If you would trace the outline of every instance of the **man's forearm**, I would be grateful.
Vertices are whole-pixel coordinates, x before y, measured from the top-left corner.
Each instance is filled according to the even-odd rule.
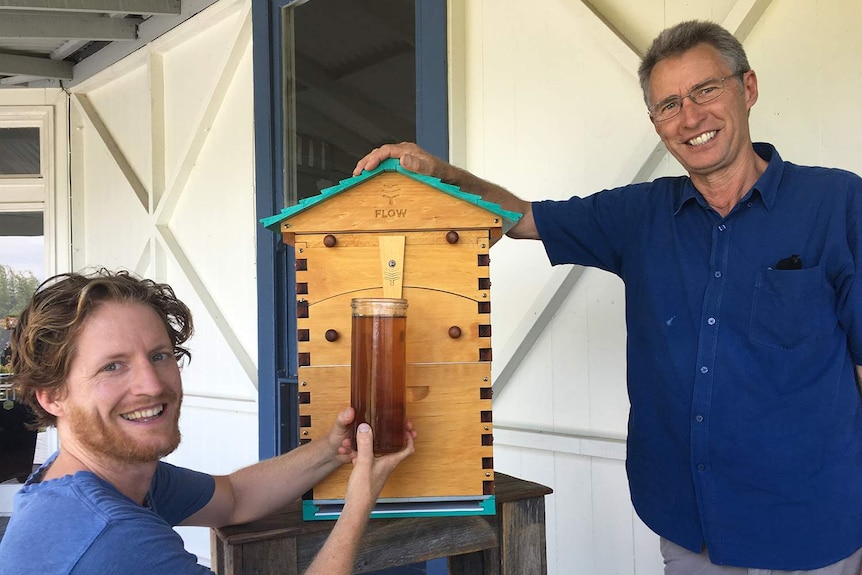
[[[241,469],[228,476],[234,497],[233,523],[241,523],[258,519],[283,507],[299,497],[341,465],[324,437],[292,450],[285,454]]]
[[[186,525],[217,527],[254,521],[274,512],[295,500],[341,464],[325,438],[309,443],[284,455],[257,463],[227,475],[214,477],[215,485],[214,494],[206,506],[181,524]]]
[[[503,187],[478,177],[467,171],[450,165],[446,172],[445,181],[459,187],[462,191],[478,195],[485,201],[496,204],[505,210],[522,214],[522,218],[506,233],[511,237],[521,239],[538,239],[539,237],[533,220],[531,203],[519,198]]]
[[[356,559],[361,537],[360,535],[364,530],[369,519],[374,502],[355,502],[349,499],[344,507],[340,516],[326,540],[304,575],[336,575],[352,573],[353,565]]]

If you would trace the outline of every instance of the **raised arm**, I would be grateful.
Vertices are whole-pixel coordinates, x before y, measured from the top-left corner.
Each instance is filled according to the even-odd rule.
[[[456,167],[433,155],[413,143],[404,142],[399,144],[386,144],[374,150],[359,160],[352,174],[359,175],[364,170],[373,170],[384,160],[391,158],[399,159],[401,166],[410,171],[438,178],[444,182],[458,186],[461,190],[478,195],[486,201],[500,205],[504,209],[524,214],[522,218],[507,233],[510,237],[524,239],[540,239],[532,215],[531,203],[521,199],[502,187],[482,179],[463,169]]]

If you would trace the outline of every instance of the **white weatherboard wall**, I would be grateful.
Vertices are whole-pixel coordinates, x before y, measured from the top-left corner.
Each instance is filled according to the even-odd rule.
[[[258,228],[254,208],[253,113],[250,1],[223,0],[70,91],[73,248],[73,269],[95,266],[126,269],[170,284],[193,312],[196,335],[189,341],[193,359],[183,370],[185,397],[181,421],[183,442],[168,461],[212,473],[227,473],[257,460],[257,370],[255,239]],[[180,528],[189,549],[205,562],[209,561],[209,534],[205,528]]]
[[[665,153],[648,119],[636,77],[639,56],[663,27],[692,18],[716,20],[743,39],[751,64],[758,74],[761,95],[751,114],[753,139],[773,142],[785,160],[801,164],[825,164],[862,173],[862,109],[856,102],[862,86],[862,37],[856,31],[862,20],[862,4],[856,0],[595,0],[590,6],[579,0],[450,0],[450,99],[452,161],[529,199],[562,198],[682,171]],[[550,267],[540,243],[503,239],[492,249],[495,399],[495,469],[542,483],[555,489],[547,499],[548,573],[660,575],[663,569],[656,536],[632,513],[624,467],[627,412],[623,282],[604,271]]]

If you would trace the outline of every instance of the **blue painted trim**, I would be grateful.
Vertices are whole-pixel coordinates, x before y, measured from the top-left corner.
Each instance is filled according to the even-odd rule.
[[[295,382],[296,362],[292,362],[288,340],[295,335],[295,298],[289,294],[294,288],[293,250],[286,250],[280,238],[260,232],[256,236],[258,316],[258,357],[259,459],[266,459],[287,451],[298,443],[298,428],[283,417],[282,387]],[[254,90],[256,215],[260,218],[279,210],[284,206],[283,182],[280,176],[283,169],[283,133],[281,81],[282,77],[280,48],[282,8],[294,0],[261,0],[252,2],[253,36],[253,74]],[[292,394],[288,393],[286,398],[289,402]]]
[[[272,236],[259,231],[256,235],[257,292],[258,304],[258,359],[259,459],[265,459],[277,454],[276,433],[279,424],[276,398],[275,349],[276,318],[274,313],[274,299],[276,276],[275,254],[276,250]],[[270,2],[254,2],[252,6],[253,32],[253,77],[254,81],[255,161],[256,213],[260,215],[269,212],[281,203],[277,201],[273,178],[272,148],[274,137],[272,120],[270,38]]]
[[[448,564],[448,558],[439,558],[426,561],[426,575],[450,575]]]
[[[448,57],[447,34],[447,0],[416,0],[415,7],[416,51],[416,140],[418,144],[436,156],[443,158],[449,158],[448,101]]]

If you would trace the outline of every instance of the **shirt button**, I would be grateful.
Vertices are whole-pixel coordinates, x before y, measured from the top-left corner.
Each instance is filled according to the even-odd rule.
[[[722,232],[726,230],[726,225],[722,224],[718,226],[718,230]]]
[[[717,271],[714,273],[714,277],[716,278],[720,278],[722,275],[723,274],[719,271]]]
[[[697,470],[700,471],[704,471],[705,469],[705,465],[703,464],[698,464],[697,466]]]
[[[705,374],[708,373],[709,370],[708,367],[704,366],[703,365],[700,369],[701,373]]]
[[[697,415],[695,418],[695,420],[699,423],[703,422],[704,418],[702,415]]]
[[[715,325],[716,321],[715,318],[708,318],[707,322],[709,326]]]

